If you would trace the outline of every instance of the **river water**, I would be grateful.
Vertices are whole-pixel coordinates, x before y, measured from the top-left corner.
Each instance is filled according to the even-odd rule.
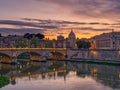
[[[112,65],[93,64],[89,63],[74,62],[56,61],[49,61],[45,62],[20,62],[19,65],[0,64],[0,74],[10,78],[10,84],[0,88],[0,90],[120,90],[120,66]]]

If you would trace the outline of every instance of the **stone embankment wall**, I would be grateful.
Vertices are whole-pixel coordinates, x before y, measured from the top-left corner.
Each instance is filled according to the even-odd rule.
[[[90,59],[103,60],[120,60],[120,50],[102,50],[98,49],[100,50],[74,50],[70,52],[71,51],[67,52],[70,54],[71,52],[70,58],[77,58]]]

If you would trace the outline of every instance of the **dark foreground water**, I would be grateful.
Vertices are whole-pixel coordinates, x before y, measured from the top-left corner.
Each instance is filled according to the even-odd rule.
[[[87,63],[73,62],[54,61],[50,61],[48,62],[23,62],[19,64],[21,65],[14,65],[0,64],[0,74],[5,76],[9,77],[10,81],[10,84],[0,88],[0,90],[120,90],[120,67],[118,66],[105,65],[91,64]]]

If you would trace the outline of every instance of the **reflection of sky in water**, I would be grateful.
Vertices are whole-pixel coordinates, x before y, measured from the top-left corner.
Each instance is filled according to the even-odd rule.
[[[16,85],[12,86],[14,85],[9,85],[1,89],[2,90],[113,90],[111,89],[110,88],[99,83],[98,83],[90,77],[86,77],[84,78],[78,77],[75,75],[69,75],[69,73],[67,78],[66,76],[66,80],[65,82],[64,77],[56,77],[56,79],[52,78],[51,79],[45,78],[47,79],[42,79],[40,76],[36,78],[31,78],[29,81],[29,77],[22,78],[18,78],[16,81]]]
[[[46,63],[34,63],[31,65],[25,66],[23,70],[19,73],[17,72],[16,84],[14,85],[9,84],[9,85],[6,86],[1,88],[0,90],[119,90],[119,74],[120,70],[119,66],[100,65],[94,64],[90,64],[75,62],[69,62],[65,64],[65,62],[48,62]],[[1,65],[1,70],[7,70],[9,71],[5,73],[8,75],[9,74],[12,69],[15,73],[14,69],[15,71],[16,69],[7,65],[3,65],[2,67]],[[58,73],[54,73],[54,70],[57,70]],[[30,74],[30,77],[26,75]],[[30,69],[31,73],[28,72],[29,71]],[[67,73],[66,71],[65,69],[67,69]],[[20,77],[17,76],[21,75],[20,76]],[[45,71],[44,73],[42,72]],[[8,70],[9,68],[10,70]],[[26,72],[24,71],[28,71]],[[34,73],[36,74],[33,74]],[[23,77],[24,76],[26,77]]]

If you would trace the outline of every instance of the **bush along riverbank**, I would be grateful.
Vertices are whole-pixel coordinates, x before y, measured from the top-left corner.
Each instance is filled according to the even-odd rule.
[[[9,78],[6,77],[2,75],[0,75],[0,88],[1,88],[9,84],[10,82]]]

